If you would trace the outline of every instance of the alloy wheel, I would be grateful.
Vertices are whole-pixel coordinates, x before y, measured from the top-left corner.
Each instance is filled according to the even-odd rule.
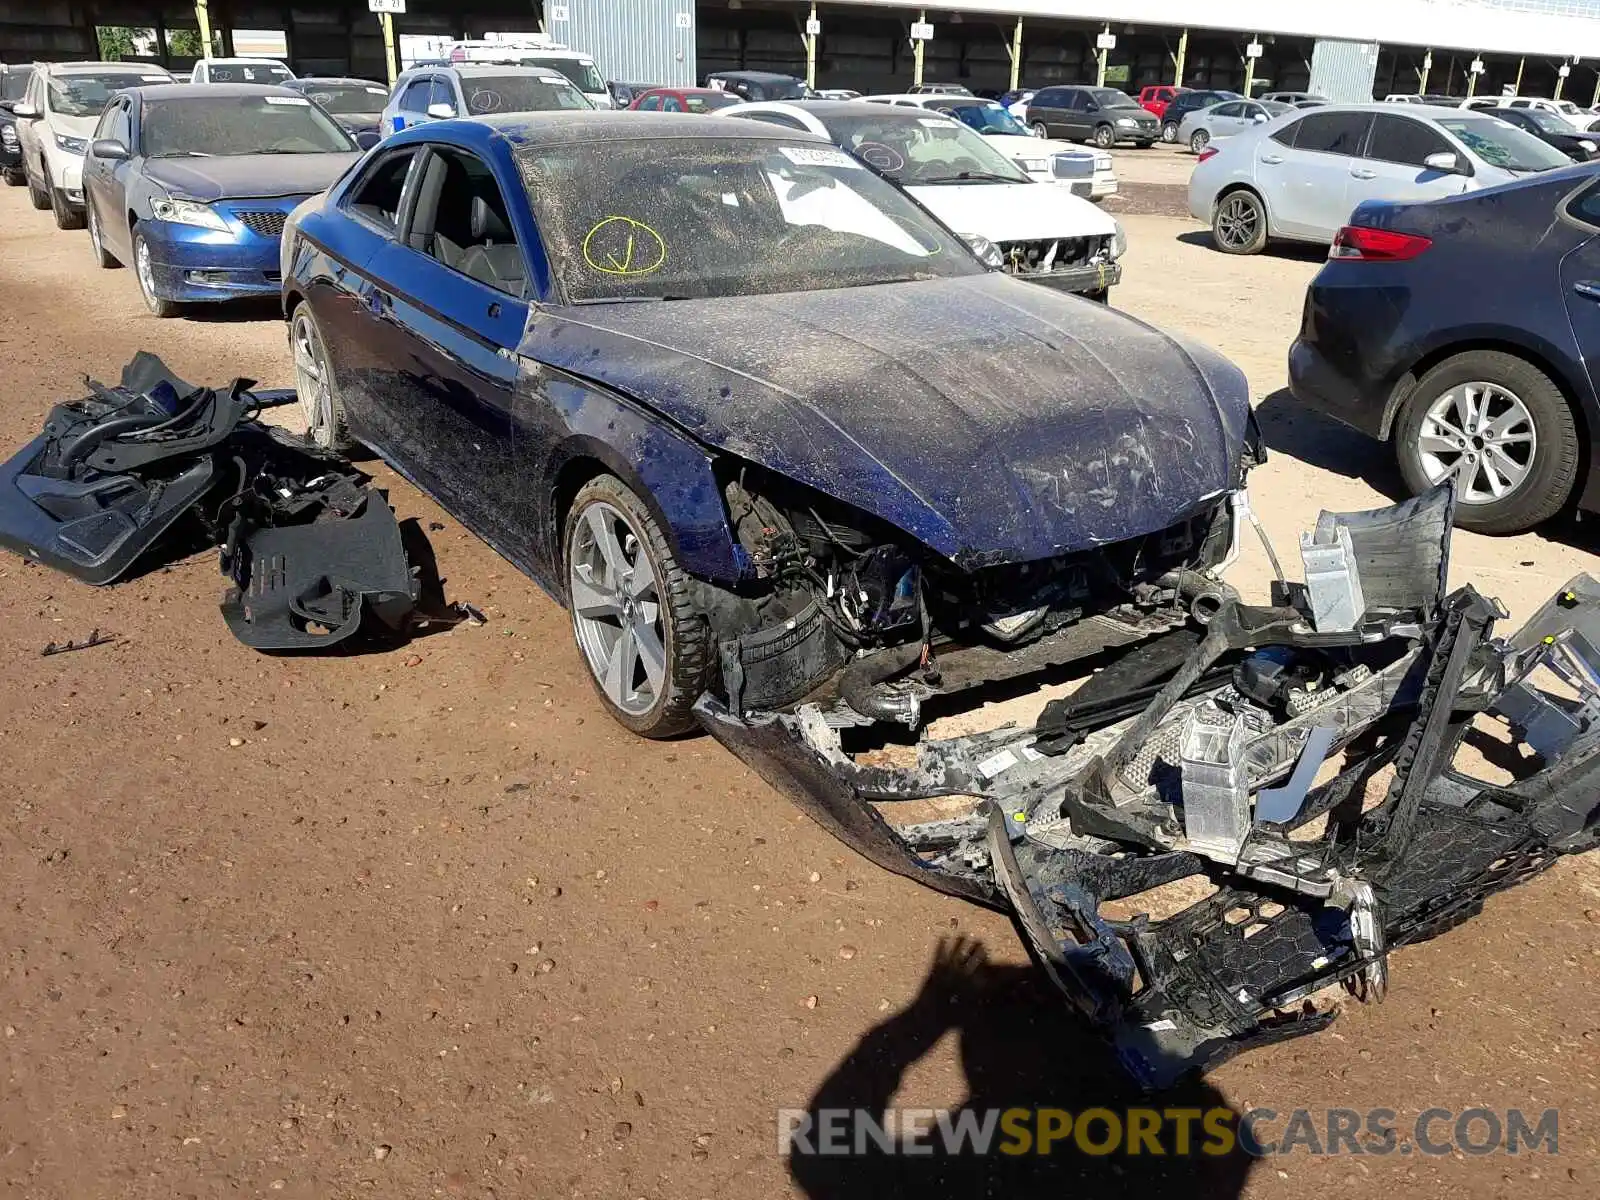
[[[1192,152],[1197,155],[1204,151],[1210,140],[1210,135],[1205,129],[1195,131],[1190,140],[1190,147]]]
[[[606,501],[595,501],[582,512],[568,547],[569,588],[576,639],[596,680],[611,703],[632,717],[647,714],[668,688],[664,622],[659,581],[641,536],[624,513]]]
[[[135,250],[136,272],[139,283],[147,302],[153,307],[157,297],[152,259],[148,244],[144,239],[139,238]]]
[[[1460,503],[1485,504],[1505,499],[1521,488],[1532,474],[1538,450],[1538,433],[1530,410],[1518,396],[1501,385],[1481,381],[1464,383],[1448,390],[1429,406],[1418,430],[1418,459],[1430,484],[1452,480]]]
[[[1177,142],[1179,129],[1177,125],[1172,123],[1164,123],[1161,130],[1161,139],[1164,143],[1173,144]]]
[[[1109,149],[1114,145],[1115,137],[1113,130],[1108,126],[1101,126],[1096,129],[1094,140],[1097,146],[1103,149]]]
[[[331,374],[318,332],[309,315],[303,310],[295,314],[291,337],[296,376],[296,388],[308,438],[314,444],[323,449],[331,448],[334,434],[332,414]]]
[[[1261,218],[1259,206],[1247,194],[1240,192],[1225,199],[1219,207],[1214,225],[1214,235],[1225,248],[1236,250],[1251,246],[1258,237]]]

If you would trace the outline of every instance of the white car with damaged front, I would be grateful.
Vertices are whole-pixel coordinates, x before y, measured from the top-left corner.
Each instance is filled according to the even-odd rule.
[[[982,137],[957,120],[920,107],[890,106],[872,102],[795,101],[746,104],[719,114],[729,119],[753,120],[827,139],[869,168],[896,183],[971,246],[988,265],[1034,283],[1104,301],[1111,287],[1120,280],[1125,237],[1116,219],[1066,189],[1037,181]]]
[[[891,94],[866,97],[870,102],[926,109],[954,118],[981,135],[1036,180],[1065,187],[1075,195],[1097,201],[1118,193],[1119,186],[1110,152],[1038,136],[999,102],[967,96],[910,94]]]

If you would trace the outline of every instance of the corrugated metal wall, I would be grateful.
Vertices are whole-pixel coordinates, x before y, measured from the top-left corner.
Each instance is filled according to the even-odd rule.
[[[1325,40],[1316,41],[1313,51],[1309,91],[1337,102],[1351,103],[1371,101],[1379,51],[1378,44]]]
[[[606,80],[681,86],[696,84],[696,53],[695,0],[545,0],[546,27],[550,35],[569,46],[592,55]]]

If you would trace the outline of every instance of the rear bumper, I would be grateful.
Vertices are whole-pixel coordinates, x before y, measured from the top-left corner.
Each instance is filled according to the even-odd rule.
[[[1297,401],[1378,440],[1386,437],[1387,389],[1380,396],[1364,392],[1359,384],[1349,379],[1322,354],[1316,346],[1299,337],[1291,346],[1288,359],[1290,389]]]

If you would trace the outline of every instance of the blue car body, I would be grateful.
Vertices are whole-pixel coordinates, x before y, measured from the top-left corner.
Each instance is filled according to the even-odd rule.
[[[1247,388],[1239,371],[1214,353],[1183,344],[1132,318],[997,275],[662,304],[566,304],[549,262],[514,157],[547,142],[609,136],[814,139],[741,121],[632,114],[575,113],[433,123],[390,136],[369,161],[297,217],[285,248],[285,311],[308,302],[323,328],[350,429],[559,598],[561,504],[574,474],[601,464],[650,499],[689,573],[728,586],[752,572],[730,530],[717,473],[719,462],[749,463],[797,481],[900,529],[962,569],[1050,558],[1160,531],[1234,487],[1250,423]],[[507,201],[509,223],[525,256],[525,295],[510,297],[439,263],[348,203],[385,160],[436,144],[461,149],[487,164]]]
[[[1558,385],[1577,417],[1580,440],[1587,449],[1600,429],[1600,182],[1600,170],[1591,164],[1542,173],[1499,187],[1423,204],[1364,203],[1351,215],[1351,225],[1429,238],[1432,244],[1419,257],[1398,261],[1347,261],[1331,257],[1308,287],[1301,330],[1288,359],[1291,386],[1296,399],[1374,438],[1390,440],[1401,412],[1426,371],[1452,355],[1473,350],[1499,350],[1534,364]],[[1600,472],[1589,469],[1575,487],[1577,507],[1600,512]]]
[[[142,120],[148,105],[173,100],[204,104],[209,97],[268,95],[303,99],[289,89],[265,86],[220,84],[202,90],[180,83],[125,91],[112,98],[95,138],[122,141],[130,153],[124,160],[88,155],[85,161],[85,196],[106,251],[121,262],[133,265],[133,230],[138,229],[150,246],[155,292],[160,299],[178,303],[211,302],[280,293],[280,239],[288,215],[302,201],[325,188],[361,156],[353,146],[346,152],[151,159],[142,153]],[[204,203],[221,217],[225,230],[159,219],[152,204],[169,198]]]

